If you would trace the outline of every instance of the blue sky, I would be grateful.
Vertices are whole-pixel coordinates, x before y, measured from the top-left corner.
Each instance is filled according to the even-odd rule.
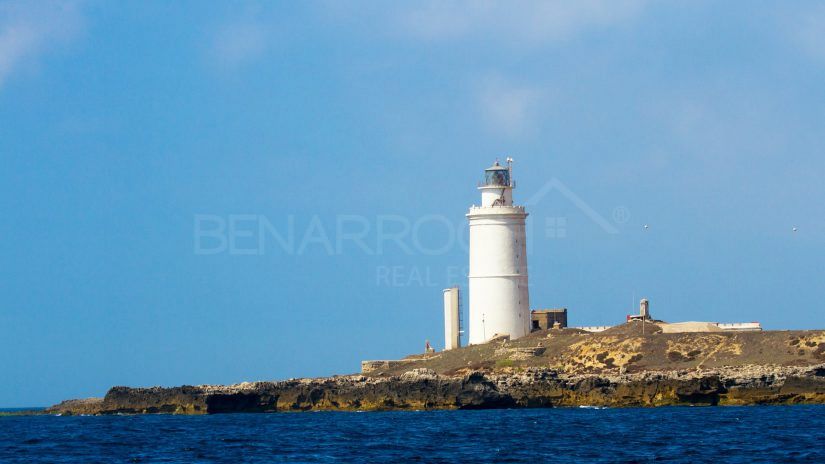
[[[223,2],[0,2],[0,406],[47,405],[66,398],[102,395],[109,386],[222,383],[356,372],[362,359],[394,358],[422,350],[425,338],[443,347],[441,289],[453,283],[466,287],[465,210],[480,199],[475,184],[495,157],[515,157],[516,202],[529,200],[531,307],[568,307],[572,325],[618,324],[642,296],[650,298],[652,315],[666,320],[759,321],[769,329],[825,327],[825,142],[825,7],[815,2],[595,1],[572,2]]]

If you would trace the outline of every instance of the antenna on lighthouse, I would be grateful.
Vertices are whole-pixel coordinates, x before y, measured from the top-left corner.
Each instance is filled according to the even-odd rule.
[[[508,172],[510,180],[510,187],[514,187],[514,183],[512,174],[512,170],[513,158],[509,157],[506,157],[506,161],[508,168]]]

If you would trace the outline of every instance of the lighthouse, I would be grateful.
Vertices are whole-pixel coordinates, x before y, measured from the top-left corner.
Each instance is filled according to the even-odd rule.
[[[470,233],[469,268],[469,344],[480,344],[500,335],[509,335],[512,340],[530,333],[531,321],[529,302],[525,221],[527,216],[524,207],[513,205],[512,194],[515,184],[512,179],[512,159],[507,158],[507,166],[501,166],[498,161],[484,171],[484,177],[478,187],[481,193],[481,205],[471,207],[467,215]]]

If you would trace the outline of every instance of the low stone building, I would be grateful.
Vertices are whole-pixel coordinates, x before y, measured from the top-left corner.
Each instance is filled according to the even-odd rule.
[[[545,330],[554,328],[554,324],[558,323],[560,328],[565,328],[568,326],[567,317],[567,308],[559,308],[555,309],[537,309],[531,311],[532,326],[532,330]]]
[[[379,370],[391,369],[401,365],[409,361],[405,360],[369,360],[361,362],[361,374],[367,374]]]

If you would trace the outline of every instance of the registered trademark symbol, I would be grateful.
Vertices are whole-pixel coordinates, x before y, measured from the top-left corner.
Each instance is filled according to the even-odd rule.
[[[630,212],[625,206],[619,206],[613,209],[612,216],[613,220],[618,224],[626,224],[630,219]]]

